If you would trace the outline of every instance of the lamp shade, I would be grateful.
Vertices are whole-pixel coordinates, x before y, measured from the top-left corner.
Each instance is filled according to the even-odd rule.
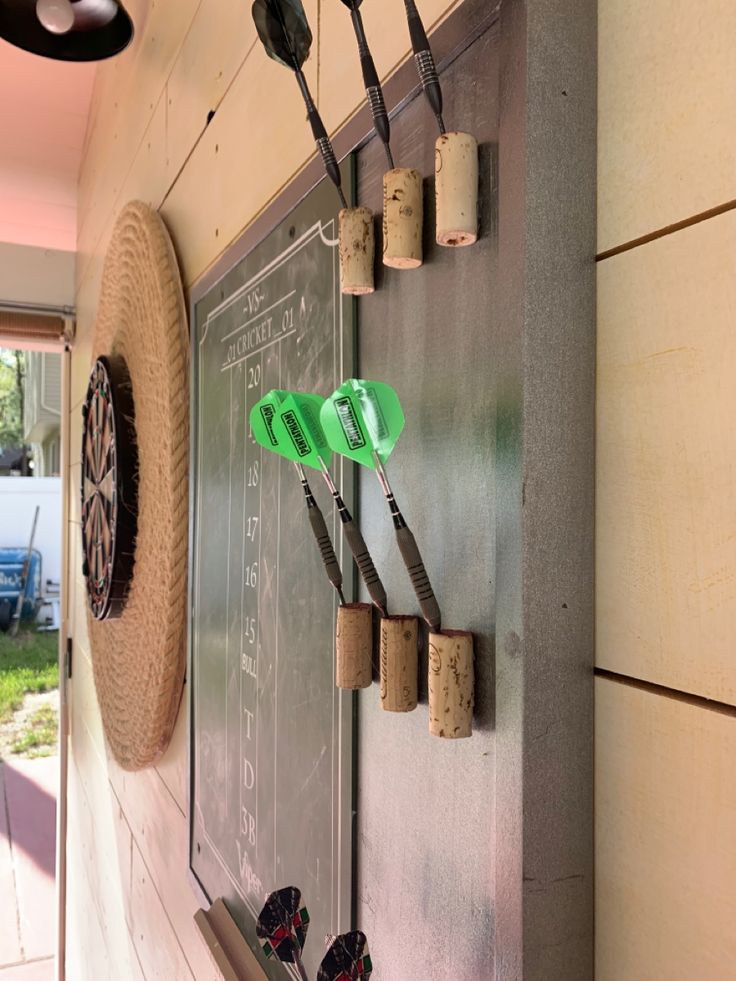
[[[44,0],[0,0],[0,38],[31,53],[61,61],[80,62],[103,60],[119,53],[129,44],[133,36],[133,22],[119,0],[60,0],[56,3]]]

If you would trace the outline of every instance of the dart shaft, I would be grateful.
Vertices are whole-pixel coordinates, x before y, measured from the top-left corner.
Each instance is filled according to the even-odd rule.
[[[310,981],[302,961],[300,953],[298,949],[298,945],[294,943],[294,963],[297,969],[299,975],[300,981]]]
[[[334,482],[324,459],[320,455],[319,460],[323,476],[335,502],[342,523],[346,524],[352,521],[352,517]]]
[[[305,497],[310,524],[321,555],[328,579],[337,591],[341,604],[345,603],[342,587],[343,583],[342,574],[323,515],[312,493],[303,468],[296,464]]]
[[[389,483],[385,470],[378,454],[374,451],[372,455],[376,470],[377,475],[385,497],[389,505],[395,529],[398,530],[406,526],[406,523],[396,501]]]
[[[386,591],[376,569],[361,532],[346,506],[334,482],[324,461],[320,458],[323,475],[332,495],[343,525],[344,535],[358,568],[364,583],[372,600],[383,616],[388,616]]]
[[[341,176],[340,171],[331,142],[329,138],[318,110],[312,98],[304,73],[300,70],[295,72],[296,76],[307,110],[307,115],[317,147],[320,153],[326,173],[337,189],[342,207],[347,209],[348,205],[341,184]]]
[[[412,46],[418,73],[425,95],[436,117],[441,133],[445,134],[445,127],[443,117],[443,101],[442,92],[431,48],[420,16],[414,0],[404,0]]]
[[[351,17],[357,39],[362,73],[364,85],[376,132],[383,143],[390,168],[394,169],[394,163],[390,147],[390,123],[384,100],[382,89],[371,53],[369,49],[362,19],[359,9],[351,7]]]

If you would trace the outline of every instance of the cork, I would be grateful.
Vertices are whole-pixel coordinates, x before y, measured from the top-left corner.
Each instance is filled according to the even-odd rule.
[[[452,132],[441,135],[436,142],[435,151],[436,240],[439,245],[450,247],[469,246],[478,240],[478,147],[475,138],[468,133]]]
[[[405,616],[382,617],[380,624],[380,691],[381,705],[384,710],[394,712],[409,712],[416,708],[418,700],[418,618]]]
[[[415,169],[396,168],[384,174],[383,253],[383,262],[386,266],[399,269],[411,269],[422,265],[423,187],[421,174]]]
[[[374,292],[374,272],[375,242],[373,216],[372,212],[366,206],[347,209],[342,209],[339,213],[339,247],[341,290],[343,294],[354,295],[364,295]]]
[[[474,694],[473,640],[470,632],[448,630],[429,634],[429,670],[428,674],[429,706],[429,730],[431,734],[448,739],[471,737]]]
[[[370,604],[357,603],[338,606],[337,616],[336,645],[336,684],[338,688],[352,690],[369,687],[372,682],[372,608]]]

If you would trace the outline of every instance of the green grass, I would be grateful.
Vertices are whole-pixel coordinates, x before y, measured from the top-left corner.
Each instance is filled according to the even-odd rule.
[[[12,753],[21,753],[31,758],[50,755],[54,750],[57,741],[58,719],[56,710],[50,704],[40,708],[28,717],[25,730],[14,742],[11,747]]]
[[[22,627],[14,639],[0,632],[0,722],[10,719],[14,711],[21,707],[24,695],[28,693],[48,691],[57,688],[59,683],[58,664],[58,634],[54,632],[37,633],[32,629]]]

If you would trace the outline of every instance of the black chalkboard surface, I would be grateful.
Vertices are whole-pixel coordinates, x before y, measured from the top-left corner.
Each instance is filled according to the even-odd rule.
[[[353,371],[353,301],[340,295],[337,238],[337,199],[333,187],[322,181],[280,225],[243,257],[231,256],[236,264],[195,301],[192,331],[192,484],[190,681],[190,869],[197,890],[209,901],[224,898],[250,945],[258,951],[254,922],[267,892],[290,884],[301,888],[311,916],[311,941],[305,949],[305,963],[313,975],[324,952],[324,937],[349,928],[351,881],[352,698],[336,689],[333,681],[335,600],[309,527],[301,486],[292,464],[261,449],[249,433],[248,416],[251,406],[273,387],[328,394]],[[341,557],[342,535],[321,475],[313,473],[312,484]],[[336,459],[332,468],[349,502],[352,495],[352,473]],[[270,978],[286,978],[285,968],[258,955]],[[351,589],[350,568],[345,560],[347,590]]]

